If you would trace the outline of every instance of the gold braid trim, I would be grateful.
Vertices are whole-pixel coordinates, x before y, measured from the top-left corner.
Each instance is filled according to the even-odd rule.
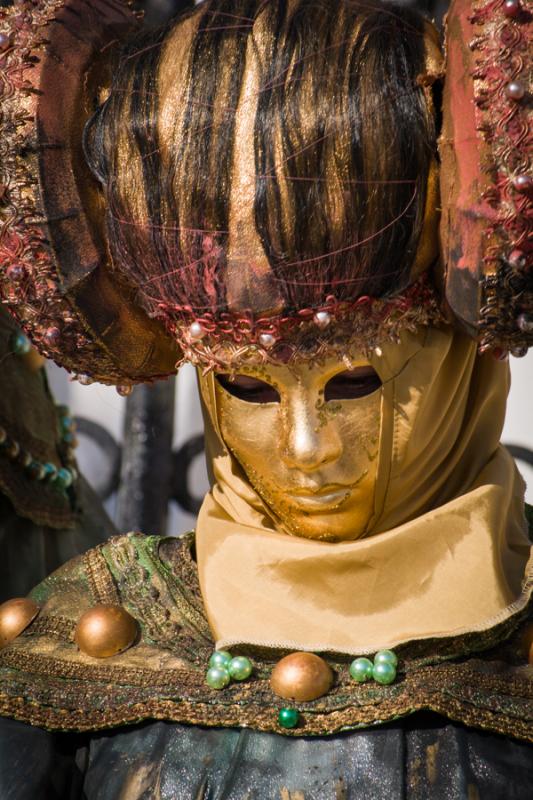
[[[72,620],[59,615],[43,614],[37,617],[34,622],[23,634],[25,636],[35,636],[44,635],[64,641],[72,642],[73,640],[75,625]]]
[[[424,683],[425,675],[405,679],[393,697],[387,700],[370,702],[365,705],[352,702],[330,711],[321,708],[319,704],[300,704],[301,719],[297,729],[290,730],[280,729],[276,718],[283,701],[275,698],[266,703],[261,695],[255,694],[253,684],[238,690],[239,700],[228,697],[224,704],[214,701],[214,691],[202,686],[202,695],[192,699],[188,697],[163,698],[155,697],[146,700],[136,701],[137,692],[127,689],[128,700],[110,705],[112,700],[99,692],[103,687],[95,687],[83,693],[84,701],[61,707],[51,707],[37,701],[19,696],[0,698],[0,712],[24,722],[50,729],[87,731],[135,723],[148,718],[206,726],[248,727],[265,732],[275,732],[290,736],[326,735],[365,727],[394,720],[421,710],[430,710],[466,725],[533,742],[533,724],[531,718],[532,692],[515,711],[506,713],[489,706],[488,701],[495,706],[503,699],[488,693],[485,706],[474,705],[474,698],[478,703],[480,692],[473,686],[467,687],[473,700],[455,696],[454,686],[449,684],[449,676],[442,675],[442,668],[436,668],[432,689]],[[125,694],[115,687],[115,691],[120,697]],[[463,680],[466,676],[458,674],[458,679]],[[98,697],[98,705],[92,705]]]
[[[270,688],[269,677],[281,653],[249,651],[255,670],[248,681],[231,683],[223,692],[211,689],[205,682],[206,665],[214,646],[199,601],[197,579],[191,552],[193,537],[189,535],[180,540],[131,534],[113,539],[63,568],[63,573],[37,591],[44,615],[0,653],[0,713],[52,730],[92,731],[152,719],[219,727],[244,727],[291,736],[327,735],[389,722],[421,710],[430,710],[466,725],[533,742],[533,668],[526,666],[520,646],[527,611],[515,616],[506,627],[496,626],[483,640],[466,636],[444,641],[413,643],[397,650],[400,660],[397,681],[385,687],[374,682],[358,684],[349,678],[348,658],[325,656],[335,672],[335,684],[327,695],[311,702],[297,704],[301,720],[297,728],[288,731],[278,726],[278,711],[285,704]],[[101,661],[79,653],[72,641],[72,610],[101,601],[122,603],[137,619],[142,630],[140,642],[122,654]]]
[[[84,554],[83,559],[90,588],[91,594],[95,603],[116,605],[120,604],[120,598],[111,574],[100,547],[97,547]]]

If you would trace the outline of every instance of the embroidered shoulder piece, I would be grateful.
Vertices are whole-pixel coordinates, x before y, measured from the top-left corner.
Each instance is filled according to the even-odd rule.
[[[38,586],[31,595],[42,609],[32,624],[0,652],[0,713],[51,730],[98,730],[153,718],[206,726],[245,727],[293,736],[326,735],[386,722],[427,708],[464,724],[533,742],[533,668],[527,666],[519,651],[527,611],[488,632],[446,640],[412,643],[396,650],[400,659],[398,677],[393,685],[357,684],[349,678],[348,661],[333,654],[325,656],[335,672],[335,685],[326,696],[311,702],[297,704],[301,721],[295,729],[279,728],[278,713],[284,703],[272,693],[269,683],[270,670],[284,653],[241,651],[252,659],[255,671],[246,682],[236,682],[219,692],[205,683],[206,666],[214,646],[203,608],[194,559],[194,536],[190,534],[178,539],[129,534],[111,540],[68,563]],[[137,643],[124,653],[104,659],[91,658],[78,651],[73,639],[76,623],[83,612],[98,603],[122,605],[139,623],[140,633]]]

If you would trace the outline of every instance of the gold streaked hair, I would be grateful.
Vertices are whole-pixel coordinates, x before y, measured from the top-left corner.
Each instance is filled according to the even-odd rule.
[[[362,296],[387,297],[409,285],[424,224],[429,177],[436,151],[435,119],[419,77],[425,70],[425,22],[417,13],[384,2],[348,0],[205,0],[198,7],[171,21],[165,28],[139,37],[124,48],[109,94],[85,128],[85,153],[92,170],[104,189],[108,209],[107,232],[113,264],[138,290],[139,300],[153,316],[163,315],[161,309],[186,309],[223,318],[228,310],[289,314],[320,305],[328,295],[342,301]]]

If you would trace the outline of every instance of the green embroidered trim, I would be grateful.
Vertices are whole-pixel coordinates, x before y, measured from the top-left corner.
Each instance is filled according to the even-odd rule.
[[[280,702],[268,685],[271,669],[283,653],[242,649],[238,651],[253,658],[254,674],[247,682],[232,684],[221,692],[209,688],[205,682],[205,666],[214,646],[203,609],[193,554],[194,534],[175,539],[130,534],[116,538],[58,571],[32,593],[47,609],[26,632],[0,653],[0,713],[53,730],[96,730],[152,718],[211,726],[240,726],[292,736],[325,735],[387,722],[426,708],[463,723],[533,742],[533,669],[526,666],[519,646],[528,610],[485,632],[447,639],[411,643],[395,650],[400,658],[397,682],[388,686],[356,683],[349,678],[347,657],[326,656],[335,673],[335,685],[327,695],[313,702],[297,704],[302,719],[296,729],[280,729],[277,719]],[[125,653],[98,661],[78,653],[71,636],[79,613],[102,599],[115,597],[138,619],[142,633],[140,642]]]

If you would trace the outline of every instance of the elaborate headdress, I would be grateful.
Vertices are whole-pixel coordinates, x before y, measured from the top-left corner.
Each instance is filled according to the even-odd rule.
[[[450,314],[487,348],[499,348],[520,354],[533,342],[531,258],[531,135],[526,81],[530,63],[531,15],[517,0],[455,1],[448,19],[447,79],[444,86],[440,181],[442,211],[440,260],[436,244],[436,175],[434,87],[444,72],[432,28],[410,12],[376,3],[275,2],[208,0],[159,32],[132,37],[141,23],[125,4],[116,0],[43,0],[0,10],[0,59],[3,223],[0,232],[0,294],[41,351],[70,369],[104,382],[132,383],[169,375],[184,358],[206,367],[227,367],[244,358],[260,361],[319,358],[332,349],[349,358],[351,348],[370,349],[404,329],[435,322]]]

